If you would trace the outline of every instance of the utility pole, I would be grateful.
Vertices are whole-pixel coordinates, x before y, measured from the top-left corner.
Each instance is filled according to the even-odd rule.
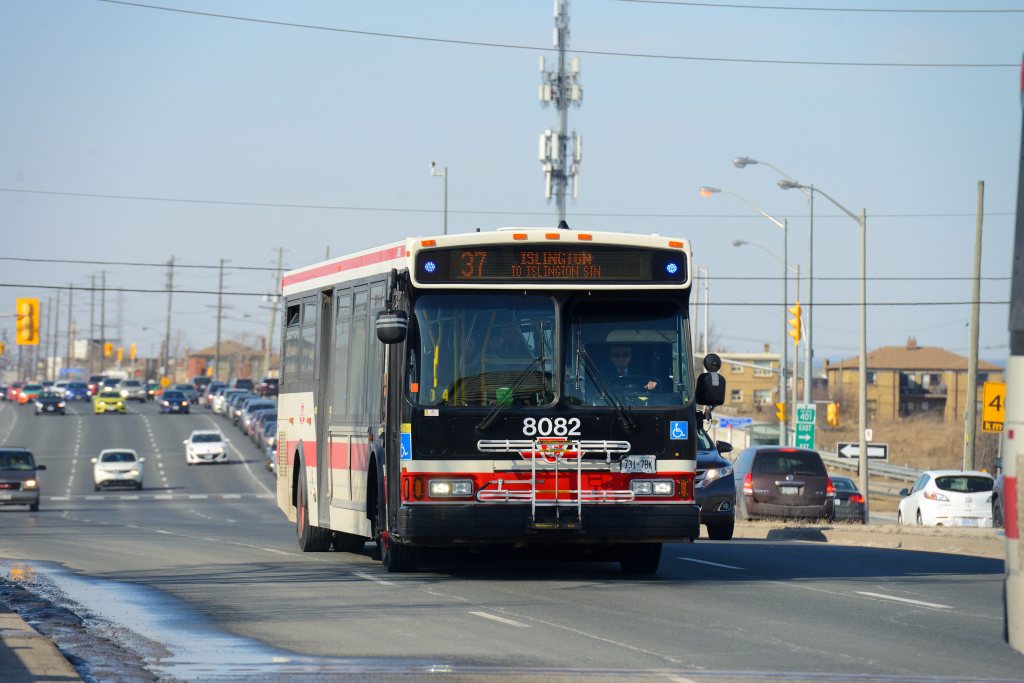
[[[105,355],[106,345],[105,308],[106,280],[106,272],[104,269],[101,273],[100,311],[100,369],[103,369],[105,363],[104,359]]]
[[[167,289],[168,291],[167,314],[163,364],[165,377],[170,377],[170,344],[171,322],[172,306],[174,258],[173,254],[168,263]]]
[[[90,275],[90,315],[89,330],[88,353],[88,362],[90,375],[95,373],[94,353],[95,341],[95,275]]]
[[[540,70],[542,74],[542,84],[540,88],[540,99],[543,106],[553,103],[558,111],[558,131],[546,130],[540,137],[540,158],[545,174],[545,196],[549,201],[554,193],[559,223],[565,219],[567,184],[572,180],[574,200],[578,197],[579,164],[582,157],[581,137],[574,130],[571,135],[571,153],[568,126],[568,109],[570,105],[580,106],[582,101],[582,88],[579,83],[580,59],[572,56],[567,65],[566,52],[569,42],[569,0],[556,0],[554,12],[555,23],[554,44],[558,51],[558,70],[546,71],[544,56],[540,57]]]
[[[983,214],[984,206],[984,181],[978,181],[978,199],[973,268],[971,326],[969,338],[969,350],[966,407],[966,419],[964,443],[963,469],[975,469],[975,443],[977,428],[977,382],[980,302],[980,286]]]
[[[283,247],[279,247],[275,275],[275,282],[273,292],[271,296],[270,317],[265,349],[264,366],[264,376],[269,376],[271,367],[270,364],[272,341],[274,337],[274,329],[277,316],[277,305],[281,295],[281,272],[283,256]]]
[[[52,299],[48,297],[45,304],[46,324],[41,345],[42,349],[44,366],[43,370],[42,377],[47,380],[51,379],[50,369],[48,361],[49,352],[53,329],[51,325],[52,307]],[[38,356],[36,360],[36,365],[38,365]]]
[[[58,289],[56,295],[56,303],[54,311],[53,329],[52,336],[52,351],[46,359],[47,366],[49,369],[52,360],[53,369],[52,373],[48,373],[51,379],[55,380],[59,378],[56,366],[59,332],[60,306],[61,298],[61,290]]]
[[[222,299],[223,287],[224,265],[225,259],[221,258],[219,268],[219,279],[218,288],[217,311],[216,338],[214,368],[214,380],[220,380],[221,333],[222,313]]]
[[[73,355],[73,342],[74,340],[72,327],[73,323],[72,311],[73,307],[73,288],[72,283],[69,283],[69,298],[68,305],[67,328],[67,351],[64,365],[65,369],[70,368],[72,363]]]

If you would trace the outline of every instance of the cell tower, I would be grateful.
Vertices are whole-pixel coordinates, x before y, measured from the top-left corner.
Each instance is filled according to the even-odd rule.
[[[569,0],[554,0],[554,45],[558,52],[558,69],[546,71],[544,55],[540,57],[540,68],[543,83],[540,87],[540,100],[545,107],[552,103],[558,109],[558,131],[547,130],[540,136],[539,157],[545,173],[545,196],[550,201],[553,194],[556,202],[559,222],[565,219],[567,186],[571,178],[573,200],[578,198],[579,163],[582,157],[581,136],[575,132],[568,134],[568,110],[570,105],[580,106],[582,101],[582,88],[579,82],[580,61],[578,57],[573,57],[567,61],[566,52],[569,42]]]

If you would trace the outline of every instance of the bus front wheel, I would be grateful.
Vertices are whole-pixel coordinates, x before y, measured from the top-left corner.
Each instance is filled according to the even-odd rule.
[[[625,573],[637,575],[642,574],[655,574],[660,563],[662,548],[662,543],[641,543],[639,544],[627,544],[622,548],[620,560],[621,567]]]

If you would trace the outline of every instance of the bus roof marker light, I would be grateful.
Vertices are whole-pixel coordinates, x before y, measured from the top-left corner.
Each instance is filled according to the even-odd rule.
[[[593,239],[592,235],[585,233],[580,233],[577,235],[579,240],[584,241],[590,241]]]
[[[426,240],[422,240],[421,242],[421,246],[424,247],[432,247],[436,246],[436,240],[432,239],[428,239]]]
[[[525,233],[513,233],[513,239],[516,240],[527,240],[529,236]]]
[[[684,242],[680,241],[678,241],[672,240],[674,241],[669,241],[669,247],[674,248],[684,248]]]
[[[560,239],[560,235],[557,233],[546,233],[546,239],[552,240],[556,240]]]

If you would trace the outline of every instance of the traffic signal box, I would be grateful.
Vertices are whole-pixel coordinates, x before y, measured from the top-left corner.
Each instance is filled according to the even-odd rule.
[[[103,351],[104,357],[111,357],[113,353],[113,346],[112,342],[105,342]]]
[[[133,362],[136,358],[136,343],[131,343],[129,347],[129,357]]]
[[[794,306],[787,309],[794,316],[788,320],[788,323],[791,328],[788,333],[794,340],[795,345],[799,343],[801,339],[801,307],[799,302],[796,302]]]
[[[16,343],[20,345],[39,345],[39,298],[17,298],[16,303]]]
[[[827,424],[832,427],[838,427],[840,423],[840,404],[836,402],[831,402],[827,404],[826,411]]]
[[[776,402],[775,405],[777,409],[776,414],[777,419],[781,422],[786,422],[786,402]]]

